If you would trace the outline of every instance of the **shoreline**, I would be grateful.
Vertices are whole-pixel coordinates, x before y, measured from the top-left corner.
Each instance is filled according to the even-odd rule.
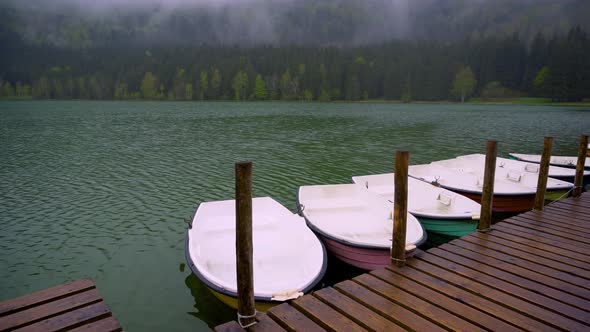
[[[244,100],[240,101],[219,99],[211,100],[179,100],[157,99],[36,99],[28,97],[0,97],[0,102],[15,101],[77,101],[128,102],[221,102],[246,103],[280,102],[321,103],[344,103],[383,104],[444,104],[467,105],[504,105],[537,106],[575,106],[590,107],[590,101],[576,102],[551,102],[539,100],[536,98],[529,98],[532,100],[514,99],[482,100],[477,100],[467,101],[463,103],[459,102],[446,100],[434,101],[420,101],[404,102],[400,100],[394,100],[374,99],[353,101],[345,100],[318,101],[316,100],[309,101],[301,100]]]

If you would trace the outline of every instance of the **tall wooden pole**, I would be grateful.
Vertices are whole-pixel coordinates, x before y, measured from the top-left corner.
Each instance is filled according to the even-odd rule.
[[[533,209],[535,210],[542,211],[544,206],[546,188],[549,169],[549,165],[551,154],[553,139],[552,137],[545,137],[544,142],[542,155],[541,162],[539,170],[539,175],[537,185],[537,189]]]
[[[486,148],[486,154],[484,174],[484,182],[482,192],[480,220],[478,226],[478,231],[485,232],[489,230],[491,225],[492,209],[494,186],[497,149],[497,142],[493,140],[488,140]]]
[[[405,265],[406,230],[407,216],[407,203],[408,175],[409,153],[406,151],[397,151],[395,159],[395,172],[394,183],[395,187],[394,196],[393,234],[392,242],[391,259],[399,268]]]
[[[573,197],[579,197],[582,191],[583,175],[585,163],[588,144],[588,135],[581,135],[579,141],[578,157],[575,176],[574,185]]]
[[[236,208],[236,254],[237,288],[238,312],[238,322],[243,328],[252,325],[255,321],[255,305],[253,281],[253,254],[252,231],[252,162],[240,162],[235,164],[236,190],[235,194]]]

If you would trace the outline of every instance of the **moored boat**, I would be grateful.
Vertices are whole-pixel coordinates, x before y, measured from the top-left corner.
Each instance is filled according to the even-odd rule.
[[[480,204],[471,199],[440,187],[409,177],[408,182],[408,211],[415,216],[429,233],[429,242],[436,244],[469,234],[476,230],[479,220],[479,215],[481,208]],[[353,182],[365,188],[371,192],[375,193],[392,202],[394,195],[394,173],[358,176],[352,178]]]
[[[481,204],[484,170],[484,163],[474,163],[458,158],[421,165],[414,165],[409,167],[409,175],[413,177],[461,194]],[[494,185],[494,191],[492,208],[493,212],[523,212],[532,209],[536,192],[538,173],[523,172],[502,167],[497,164]],[[565,195],[574,186],[570,183],[548,177],[546,197],[552,195],[556,197]]]
[[[551,156],[549,161],[550,165],[575,169],[577,164],[577,156]],[[509,153],[510,157],[520,161],[533,163],[540,164],[541,160],[541,155],[531,154]],[[586,158],[584,168],[588,170],[590,167],[590,158]]]
[[[300,213],[306,220],[308,225],[324,242],[328,250],[339,259],[351,265],[368,270],[376,269],[390,264],[393,227],[393,204],[378,195],[372,193],[355,184],[341,184],[339,185],[327,185],[305,186],[300,187],[298,191],[298,205]],[[426,233],[416,218],[408,213],[406,228],[406,255],[411,255],[417,247],[426,240]]]
[[[538,177],[540,169],[539,163],[534,163],[517,160],[506,158],[497,157],[496,163],[497,167],[514,171],[519,172],[522,174],[529,174],[533,177]],[[571,168],[551,165],[550,164],[548,176],[554,179],[560,180],[572,183],[574,183],[576,170]],[[485,161],[485,155],[481,154],[472,154],[457,157],[457,158],[474,166],[484,165]],[[587,170],[583,172],[583,187],[590,183],[590,171]]]
[[[326,271],[327,257],[325,249],[315,234],[307,227],[304,218],[292,213],[278,202],[269,197],[253,198],[252,205],[253,261],[254,293],[257,309],[262,312],[274,305],[290,299],[296,298],[311,290],[321,279]],[[237,308],[237,300],[235,224],[235,200],[226,200],[201,203],[196,212],[187,234],[185,253],[189,265],[192,271],[212,292],[216,297],[233,308]]]

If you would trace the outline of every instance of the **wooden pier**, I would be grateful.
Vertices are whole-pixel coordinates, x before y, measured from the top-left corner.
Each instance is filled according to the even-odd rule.
[[[83,279],[44,290],[11,300],[0,302],[0,331],[122,331],[120,324],[113,316],[99,294],[93,281],[89,279]]]
[[[580,197],[567,199],[545,206],[543,211],[526,212],[493,225],[488,233],[477,232],[419,254],[408,260],[403,267],[392,266],[370,272],[302,297],[296,300],[273,307],[266,313],[257,315],[257,324],[248,329],[255,331],[365,331],[399,331],[403,330],[426,331],[590,331],[590,193],[583,193]],[[215,327],[217,331],[237,331],[242,330],[235,321]]]

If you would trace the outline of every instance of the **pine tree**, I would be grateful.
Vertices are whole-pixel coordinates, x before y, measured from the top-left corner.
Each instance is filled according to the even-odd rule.
[[[259,74],[256,77],[255,82],[255,86],[254,95],[257,100],[263,100],[267,99],[268,95],[265,82]]]

